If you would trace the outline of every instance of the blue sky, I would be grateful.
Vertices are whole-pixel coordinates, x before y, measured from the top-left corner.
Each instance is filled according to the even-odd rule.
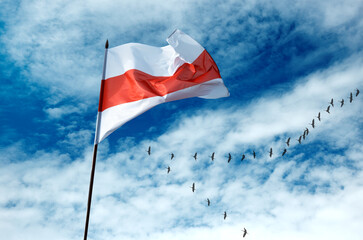
[[[0,1],[0,76],[1,82],[0,135],[0,233],[7,239],[75,239],[83,236],[92,152],[105,40],[109,39],[111,47],[130,42],[137,42],[160,47],[167,45],[165,39],[177,28],[191,36],[207,49],[217,64],[231,97],[214,100],[193,98],[160,105],[127,123],[100,144],[99,149],[89,233],[89,239],[241,239],[243,226],[248,229],[248,239],[361,239],[363,188],[363,95],[356,96],[349,104],[349,93],[363,88],[363,32],[362,1],[267,1],[263,0],[249,1],[102,1],[6,1]],[[308,126],[310,133],[300,145],[296,140]],[[292,137],[286,156],[281,156],[287,137]],[[332,97],[336,103],[330,114],[324,112]],[[146,150],[149,145],[153,147],[151,156],[147,156]],[[215,162],[210,161],[211,152],[216,152]],[[345,105],[341,108],[337,102],[345,98]],[[316,122],[314,130],[309,123],[314,117]],[[227,164],[228,152],[232,154],[232,162]],[[196,192],[192,193],[190,186],[196,182]],[[273,157],[269,159],[268,150],[273,147]],[[196,151],[199,157],[197,162],[191,157]],[[211,198],[211,206],[206,206],[206,198]],[[322,122],[317,121],[318,111],[322,116]],[[251,157],[253,149],[257,154],[256,160]],[[241,154],[246,154],[246,160],[241,163]],[[223,211],[229,214],[223,221]],[[165,173],[169,165],[172,172]],[[170,160],[171,151],[176,157]]]

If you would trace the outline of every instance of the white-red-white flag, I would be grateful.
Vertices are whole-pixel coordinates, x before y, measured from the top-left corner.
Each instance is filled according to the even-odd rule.
[[[156,47],[135,43],[124,44],[107,50],[105,62],[105,68],[104,79],[101,84],[100,100],[97,119],[95,143],[99,143],[110,134],[125,123],[153,107],[159,104],[176,100],[193,97],[197,97],[213,99],[230,96],[228,90],[225,86],[215,63],[206,50],[197,42],[189,36],[179,30],[175,30],[167,39],[168,45],[164,47]]]

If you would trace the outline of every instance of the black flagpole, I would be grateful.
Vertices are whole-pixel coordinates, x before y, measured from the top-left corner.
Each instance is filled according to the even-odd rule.
[[[85,226],[84,235],[84,240],[87,240],[88,229],[90,213],[91,204],[93,187],[94,177],[95,173],[96,159],[98,146],[99,136],[99,128],[101,119],[100,118],[100,112],[98,112],[95,137],[95,141],[93,155],[92,167],[91,172],[89,190],[88,199],[87,210]],[[106,63],[107,59],[108,44],[108,40],[107,39],[105,46],[105,53],[103,71],[102,80],[106,79],[105,78]],[[103,85],[101,82],[101,87],[99,101],[99,106],[101,106],[103,101]]]

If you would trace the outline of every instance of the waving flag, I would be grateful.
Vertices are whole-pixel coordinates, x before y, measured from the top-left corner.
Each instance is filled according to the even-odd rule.
[[[101,85],[100,100],[98,112],[95,143],[99,143],[110,134],[125,123],[153,107],[159,104],[176,100],[193,97],[197,97],[213,99],[229,96],[229,93],[222,80],[218,69],[214,61],[205,49],[198,43],[189,36],[179,30],[175,30],[167,39],[168,45],[164,47],[156,47],[135,43],[126,44],[106,50],[104,76]]]

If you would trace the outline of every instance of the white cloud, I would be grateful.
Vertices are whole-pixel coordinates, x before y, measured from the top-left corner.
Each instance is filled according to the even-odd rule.
[[[48,114],[49,118],[54,119],[59,119],[63,117],[65,115],[71,114],[72,113],[79,112],[79,109],[73,106],[62,106],[60,107],[48,108],[44,110],[47,114]]]
[[[216,52],[215,57],[221,60],[222,72],[228,76],[243,68],[259,54],[257,50],[263,49],[270,42],[269,37],[276,37],[280,28],[285,28],[281,22],[293,20],[306,23],[309,27],[298,23],[296,32],[304,32],[309,35],[316,35],[322,26],[335,31],[341,44],[354,50],[360,43],[357,32],[362,24],[359,17],[362,1],[350,1],[343,4],[338,1],[317,3],[309,1],[292,4],[287,1],[271,2],[262,0],[250,2],[230,1],[220,3],[185,1],[144,1],[140,2],[130,1],[63,1],[56,1],[32,0],[34,1],[4,2],[2,13],[6,31],[0,37],[4,49],[21,69],[28,80],[47,87],[52,94],[59,94],[63,97],[76,96],[86,99],[97,97],[102,70],[104,41],[108,38],[113,46],[133,41],[159,46],[166,45],[165,38],[176,28],[181,28],[207,47],[224,46],[219,49],[208,49]],[[282,44],[287,41],[293,41],[292,36],[284,36],[275,44]],[[241,62],[231,68],[231,62]],[[298,58],[295,63],[301,63],[304,59]],[[241,38],[236,42],[237,34],[241,34]],[[351,19],[357,19],[356,23]]]
[[[248,239],[361,239],[360,233],[363,222],[362,157],[362,94],[348,104],[347,95],[356,88],[363,89],[361,52],[357,51],[356,55],[327,69],[301,78],[289,92],[271,92],[243,106],[226,107],[216,110],[202,110],[190,116],[181,114],[170,129],[156,139],[136,143],[131,139],[119,140],[116,153],[109,151],[107,140],[100,145],[96,174],[89,239],[208,239],[241,239],[243,226],[249,230]],[[224,44],[227,48],[211,49],[226,67],[221,70],[229,75],[245,66],[269,41],[269,33],[274,36],[284,20],[301,21],[292,35],[286,36],[278,44],[293,41],[297,31],[312,35],[325,31],[340,35],[338,44],[350,49],[360,49],[362,21],[359,14],[362,5],[361,1],[315,3],[307,1],[297,3],[256,1],[245,3],[234,1],[219,3],[169,1],[165,2],[146,1],[142,3],[133,1],[20,1],[18,5],[5,1],[1,13],[6,29],[1,37],[3,49],[23,70],[29,81],[48,87],[53,96],[47,99],[50,106],[43,108],[51,120],[57,120],[86,110],[86,106],[61,105],[62,100],[70,96],[95,99],[98,93],[103,59],[103,45],[106,38],[110,39],[112,46],[132,41],[161,46],[167,44],[164,40],[175,27],[181,28],[206,46],[217,46],[242,32],[241,41]],[[8,239],[73,239],[82,237],[83,232],[92,149],[87,144],[94,135],[87,127],[76,132],[67,132],[78,123],[60,127],[61,132],[65,132],[64,138],[57,141],[58,146],[79,154],[77,160],[60,151],[43,150],[33,153],[27,153],[23,144],[19,143],[3,149],[0,158],[0,233]],[[327,50],[318,49],[317,53],[301,58],[293,58],[289,65],[295,69]],[[345,97],[346,103],[343,109],[335,105],[330,115],[324,112],[332,96],[335,101]],[[307,126],[312,131],[301,146],[296,140]],[[317,122],[315,130],[308,123],[320,110],[323,122]],[[292,144],[284,158],[280,156],[290,135]],[[274,149],[273,159],[267,156],[270,146]],[[212,163],[208,157],[216,151],[216,160]],[[226,155],[230,152],[234,157],[229,165]],[[258,153],[256,161],[250,156],[253,149]],[[152,145],[152,155],[148,157],[145,150]],[[241,153],[246,153],[247,159],[240,164]],[[196,182],[196,192],[192,193],[189,186]],[[205,198],[211,198],[212,205],[207,208]],[[228,212],[228,220],[221,219],[224,211]],[[198,151],[198,162],[190,156]],[[241,62],[228,69],[229,62]],[[166,166],[171,166],[171,174],[166,173]],[[177,157],[170,161],[171,151]]]
[[[354,57],[340,64],[300,79],[292,90],[281,95],[270,94],[254,100],[248,105],[214,110],[202,110],[191,116],[181,114],[170,129],[156,139],[135,144],[131,139],[121,140],[115,148],[121,151],[109,152],[107,140],[101,143],[97,164],[90,226],[89,239],[207,239],[241,239],[241,228],[246,227],[249,232],[248,239],[341,239],[347,236],[351,239],[360,239],[360,229],[363,223],[363,191],[361,186],[362,172],[362,95],[342,108],[335,106],[330,115],[324,112],[322,119],[300,146],[294,139],[286,157],[280,156],[287,137],[297,138],[316,114],[328,105],[331,97],[337,99],[345,97],[356,88],[363,89],[361,60]],[[92,148],[86,146],[77,159],[71,159],[69,155],[56,151],[39,151],[31,154],[22,151],[22,144],[2,149],[0,162],[0,230],[9,240],[35,236],[39,239],[69,239],[80,238],[83,233]],[[81,131],[66,138],[71,146],[81,139],[91,138],[88,132]],[[274,156],[270,159],[267,152],[271,146],[274,150]],[[241,153],[247,153],[247,159],[240,164]],[[228,151],[233,155],[232,163],[227,163]],[[251,150],[257,150],[257,160],[251,157]],[[152,145],[152,155],[148,156],[145,149]],[[209,156],[216,151],[216,159],[212,163]],[[192,193],[190,185],[196,182],[196,192]],[[206,198],[211,198],[211,207],[206,206]],[[193,153],[198,151],[198,161],[192,158]],[[168,165],[173,169],[170,174],[165,173]],[[175,159],[170,160],[170,152],[175,153]],[[223,211],[228,213],[227,219],[223,220]]]

